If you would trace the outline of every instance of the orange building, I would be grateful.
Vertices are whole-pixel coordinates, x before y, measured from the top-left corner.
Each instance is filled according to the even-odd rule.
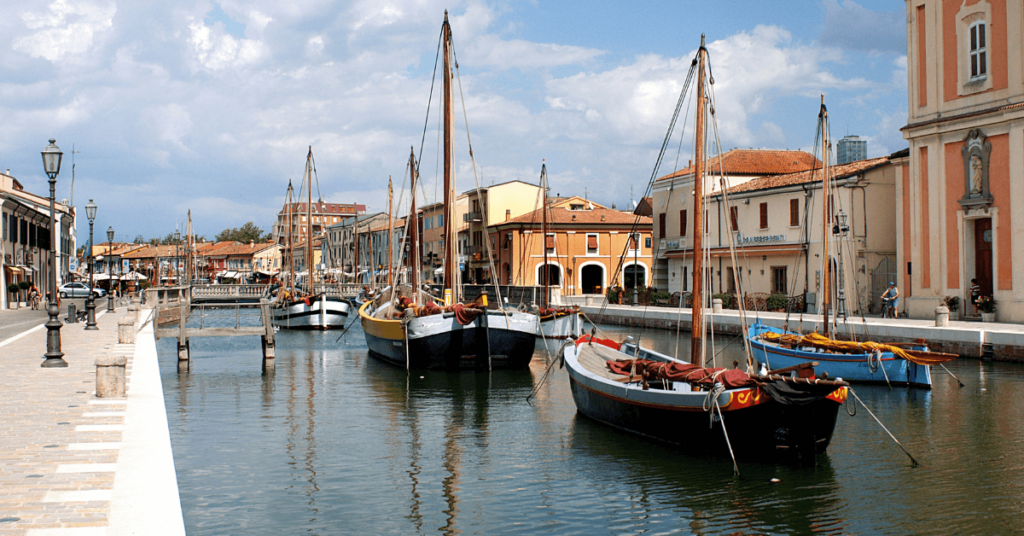
[[[1024,208],[1013,204],[1024,198],[1024,60],[1024,7],[1021,0],[972,0],[960,1],[914,0],[907,1],[909,122],[902,130],[911,147],[908,159],[898,168],[897,181],[899,283],[910,317],[929,317],[942,298],[954,295],[969,304],[972,279],[977,279],[983,295],[992,295],[998,303],[998,321],[1023,322],[1024,314]]]
[[[490,226],[488,231],[501,284],[524,285],[538,285],[543,283],[545,246],[547,250],[548,277],[550,285],[560,288],[563,295],[603,294],[609,286],[617,283],[631,289],[634,281],[643,286],[649,286],[652,260],[652,218],[604,207],[576,196],[550,203],[547,238],[542,239],[542,213],[538,210]],[[636,239],[629,241],[631,230]]]

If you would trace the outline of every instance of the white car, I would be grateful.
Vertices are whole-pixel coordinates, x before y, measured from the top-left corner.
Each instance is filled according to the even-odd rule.
[[[58,290],[58,293],[61,298],[72,297],[88,297],[90,293],[90,288],[86,283],[80,282],[74,282],[61,285]],[[92,289],[93,296],[102,297],[108,293],[103,289],[94,287]]]

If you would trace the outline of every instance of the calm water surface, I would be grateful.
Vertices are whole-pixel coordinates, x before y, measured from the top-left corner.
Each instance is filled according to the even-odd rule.
[[[855,390],[924,465],[915,469],[863,410],[851,418],[842,409],[832,445],[815,465],[798,466],[740,463],[741,477],[733,477],[729,459],[683,456],[660,444],[621,434],[576,414],[565,371],[556,368],[530,404],[525,400],[549,367],[545,351],[538,351],[529,371],[474,373],[407,372],[370,358],[358,324],[336,344],[337,333],[279,332],[275,371],[262,375],[258,338],[193,339],[191,370],[178,372],[173,340],[159,341],[161,369],[185,523],[189,534],[544,534],[727,533],[979,534],[1020,532],[1024,511],[1024,389],[1020,366],[967,360],[952,363],[950,369],[968,384],[963,388],[939,370],[933,391],[860,387]],[[630,329],[656,350],[675,350],[674,332]],[[721,357],[727,363],[742,356],[738,343],[726,348]],[[627,329],[610,327],[604,331],[622,338]],[[719,336],[719,348],[733,339]]]

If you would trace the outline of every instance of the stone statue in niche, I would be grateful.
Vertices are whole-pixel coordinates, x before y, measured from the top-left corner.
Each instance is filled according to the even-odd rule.
[[[994,202],[990,192],[989,179],[989,163],[992,144],[987,140],[987,136],[978,129],[971,129],[964,140],[965,143],[961,150],[963,160],[964,196],[957,201],[967,211],[989,207]]]
[[[970,177],[971,189],[970,193],[972,197],[981,195],[983,190],[982,179],[982,170],[983,166],[982,161],[979,155],[973,154],[970,158],[970,167],[971,173]]]

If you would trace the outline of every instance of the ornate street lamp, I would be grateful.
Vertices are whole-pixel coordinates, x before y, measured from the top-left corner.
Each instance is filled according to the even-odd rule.
[[[847,224],[847,216],[841,208],[839,212],[835,217],[835,222],[832,230],[837,239],[840,243],[837,248],[839,257],[838,282],[838,297],[837,302],[836,317],[847,318],[844,275],[843,246],[841,242],[845,240],[850,227]]]
[[[113,274],[111,262],[112,252],[112,243],[115,233],[111,225],[107,230],[108,244],[107,268],[108,276],[108,285],[107,308],[107,312],[115,312],[113,295],[114,291]]]
[[[86,206],[86,214],[89,221],[89,250],[87,254],[89,265],[89,292],[85,304],[87,312],[87,323],[84,330],[98,330],[95,318],[95,304],[93,288],[93,271],[94,273],[92,252],[93,246],[93,228],[97,207],[91,198]]]
[[[41,153],[45,172],[49,178],[50,194],[49,199],[50,221],[50,267],[47,271],[48,283],[48,298],[46,308],[49,319],[45,325],[47,329],[46,349],[45,358],[41,366],[45,368],[60,368],[67,367],[68,363],[62,357],[60,333],[61,323],[58,318],[59,308],[56,299],[56,277],[58,264],[56,260],[56,247],[57,243],[55,207],[55,189],[56,177],[59,173],[63,154],[55,143],[55,139],[49,139],[49,145],[45,147]]]

